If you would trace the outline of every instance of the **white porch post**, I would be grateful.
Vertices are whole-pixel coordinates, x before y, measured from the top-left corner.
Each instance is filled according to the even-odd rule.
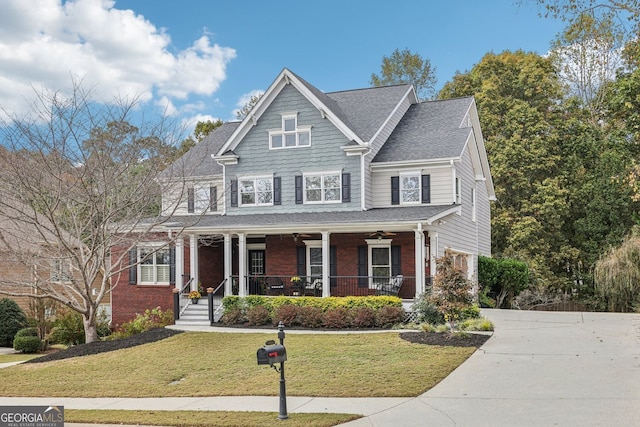
[[[239,268],[239,296],[243,297],[247,295],[246,277],[247,273],[246,272],[247,268],[246,261],[246,235],[243,233],[238,233],[239,248],[238,252]]]
[[[424,235],[421,224],[418,222],[418,227],[414,231],[415,266],[415,298],[417,299],[425,290],[425,268],[424,245]]]
[[[223,234],[224,240],[224,273],[226,281],[224,288],[224,296],[232,295],[232,241],[231,236],[228,232]]]
[[[190,290],[198,290],[198,235],[192,234],[190,236],[190,275],[193,280],[190,287]]]
[[[184,284],[183,282],[184,266],[184,241],[182,236],[178,236],[178,237],[175,241],[175,288],[180,292]]]
[[[330,251],[329,237],[330,233],[327,231],[321,231],[322,239],[322,297],[329,297],[330,295]]]

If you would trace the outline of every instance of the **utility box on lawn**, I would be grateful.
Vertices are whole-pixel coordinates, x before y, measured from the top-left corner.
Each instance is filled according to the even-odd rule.
[[[258,365],[271,365],[283,362],[287,360],[286,348],[282,345],[266,345],[261,348],[257,350],[257,361]]]

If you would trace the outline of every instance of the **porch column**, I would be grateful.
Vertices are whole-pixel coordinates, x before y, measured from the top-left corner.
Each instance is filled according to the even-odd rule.
[[[425,290],[425,274],[424,239],[424,235],[421,224],[419,222],[417,229],[414,230],[414,239],[415,261],[415,298],[417,299]]]
[[[330,245],[329,237],[330,233],[327,231],[321,231],[322,239],[322,297],[330,297]]]
[[[197,290],[198,288],[198,235],[192,234],[190,236],[190,275],[193,280],[190,287],[190,290]]]
[[[228,232],[223,234],[224,240],[224,275],[225,279],[224,294],[225,296],[232,295],[232,241],[231,236]]]
[[[182,235],[179,235],[175,241],[175,288],[179,291],[181,290],[184,284],[183,282],[184,266],[184,240]]]
[[[246,277],[247,264],[246,266],[246,235],[243,233],[238,233],[239,248],[238,252],[239,268],[239,296],[243,297],[247,295]]]

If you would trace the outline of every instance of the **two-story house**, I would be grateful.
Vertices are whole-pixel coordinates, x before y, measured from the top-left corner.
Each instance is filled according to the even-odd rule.
[[[395,294],[409,300],[425,292],[435,271],[435,261],[448,248],[472,280],[477,275],[477,255],[490,256],[490,201],[496,198],[475,103],[472,97],[419,103],[411,84],[324,93],[289,70],[284,68],[243,122],[224,123],[164,172],[162,179],[175,185],[163,197],[163,210],[173,213],[156,240],[131,250],[129,275],[120,275],[121,285],[113,288],[114,324],[157,304],[170,309],[173,289],[212,287],[225,295],[302,295],[329,296]],[[158,250],[169,237],[176,238],[175,243]]]

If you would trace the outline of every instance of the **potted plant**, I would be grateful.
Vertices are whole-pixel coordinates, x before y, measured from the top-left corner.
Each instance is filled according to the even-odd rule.
[[[189,292],[188,297],[191,301],[193,304],[197,304],[200,298],[201,298],[201,294],[200,292],[196,290],[193,290]]]
[[[300,287],[302,279],[298,276],[293,276],[292,278],[291,276],[290,282],[292,283],[294,290],[293,295],[295,296],[299,295]]]

